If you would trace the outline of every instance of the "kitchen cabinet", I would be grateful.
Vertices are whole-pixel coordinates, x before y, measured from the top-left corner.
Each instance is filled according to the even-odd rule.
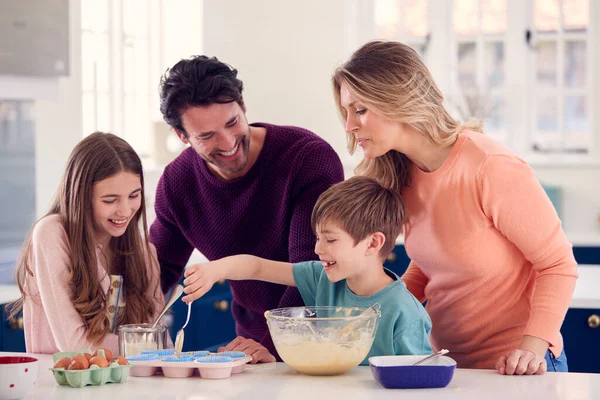
[[[391,253],[387,257],[384,266],[389,269],[396,273],[398,276],[402,276],[406,270],[410,262],[410,260],[407,255],[403,244],[397,244]]]
[[[0,307],[1,314],[0,344],[0,351],[6,351],[25,352],[25,343],[22,317],[21,313],[12,319],[8,319],[8,312],[6,308],[7,304],[2,304]]]
[[[220,345],[228,343],[236,337],[235,324],[230,308],[232,297],[228,282],[224,281],[218,283],[205,295],[192,303],[190,320],[185,330],[184,351],[203,350],[216,350]],[[172,323],[169,329],[173,341],[177,332],[184,324],[187,316],[188,306],[179,299],[171,308]],[[180,284],[184,281],[182,277]]]
[[[600,339],[600,309],[570,308],[562,325],[561,332],[563,336],[566,355],[568,362],[569,372],[577,372],[600,373],[600,346],[598,346]]]

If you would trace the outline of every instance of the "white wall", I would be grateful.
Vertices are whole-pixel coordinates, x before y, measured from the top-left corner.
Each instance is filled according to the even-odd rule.
[[[238,69],[240,78],[244,81],[249,120],[303,126],[326,138],[344,159],[347,153],[343,128],[337,117],[330,86],[330,78],[334,68],[347,59],[354,48],[357,28],[355,18],[349,17],[360,4],[361,0],[308,0],[301,2],[270,0],[224,0],[203,2],[193,2],[193,7],[186,7],[186,0],[166,1],[163,9],[165,25],[162,43],[164,64],[157,71],[157,86],[160,72],[181,58],[200,53],[216,56]],[[46,210],[60,179],[68,154],[81,137],[80,74],[80,45],[79,28],[80,0],[70,0],[71,75],[54,82],[29,81],[27,85],[18,86],[19,80],[0,76],[0,88],[5,98],[8,89],[40,99],[36,104],[37,151],[37,210],[39,215]],[[535,167],[538,177],[545,183],[561,186],[564,190],[563,219],[566,230],[580,234],[600,236],[600,226],[597,221],[600,210],[600,165],[583,167]],[[151,170],[147,175],[147,191],[151,198],[161,170]],[[592,83],[596,92],[600,92],[600,80]],[[600,65],[600,52],[596,52],[594,65]],[[359,13],[359,18],[368,18],[364,13]],[[600,7],[593,7],[592,12],[597,13]],[[438,75],[444,70],[433,68]],[[157,113],[152,116],[158,120],[161,114]],[[600,106],[600,101],[595,100],[596,107]]]
[[[36,211],[39,217],[46,212],[62,176],[67,159],[72,149],[82,139],[81,72],[81,51],[80,20],[81,16],[80,1],[73,0],[69,2],[69,54],[70,72],[69,76],[58,80],[58,89],[55,98],[42,98],[35,102],[36,119],[35,123],[36,137]]]
[[[265,0],[252,1],[222,0],[205,2],[205,54],[214,56],[238,69],[240,77],[245,84],[244,94],[249,122],[260,121],[278,124],[297,125],[311,130],[323,137],[340,153],[345,153],[345,135],[335,109],[331,88],[330,79],[335,67],[347,59],[351,51],[347,42],[349,26],[344,14],[352,1],[338,0],[323,1],[319,0],[291,1]]]

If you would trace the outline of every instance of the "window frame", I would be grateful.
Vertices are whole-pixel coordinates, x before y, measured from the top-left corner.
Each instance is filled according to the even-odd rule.
[[[502,35],[480,35],[494,37],[492,41],[496,41],[496,36],[504,36],[504,108],[506,136],[504,143],[519,156],[535,167],[563,167],[600,166],[600,132],[596,129],[600,124],[600,105],[597,93],[600,91],[600,71],[594,71],[594,65],[600,63],[600,47],[593,45],[594,34],[600,33],[600,2],[589,1],[589,23],[586,33],[565,33],[567,38],[586,36],[587,66],[587,79],[585,87],[588,127],[591,137],[588,154],[554,153],[540,153],[532,150],[535,124],[535,82],[531,77],[535,77],[535,50],[530,50],[524,36],[527,30],[531,30],[534,40],[542,35],[534,33],[534,0],[506,0],[507,15],[506,20],[506,32]],[[453,0],[428,0],[427,13],[428,13],[429,39],[425,61],[438,85],[447,97],[454,92],[456,81],[457,46],[460,41],[465,41],[465,37],[457,38],[453,28]],[[356,46],[375,38],[374,18],[364,24]],[[477,75],[483,75],[482,65],[477,66]],[[564,63],[564,51],[559,62]],[[448,60],[452,60],[451,68],[448,68]],[[478,56],[478,63],[481,64],[482,56]],[[564,106],[559,113],[564,114]],[[515,131],[521,134],[510,134]],[[485,42],[485,38],[477,38]],[[562,130],[561,137],[566,134]]]
[[[86,29],[80,26],[80,32],[83,37],[87,33],[107,35],[108,45],[108,87],[106,91],[99,91],[97,87],[97,79],[92,90],[83,89],[83,75],[82,79],[82,104],[86,96],[91,96],[94,104],[94,130],[102,129],[115,134],[129,141],[136,150],[142,159],[150,159],[152,151],[153,129],[152,121],[156,115],[158,93],[156,89],[159,82],[151,78],[161,75],[163,38],[162,40],[163,23],[162,18],[163,0],[144,0],[148,8],[147,28],[144,40],[147,41],[146,65],[150,66],[145,87],[140,91],[126,89],[125,80],[125,50],[138,36],[125,32],[124,21],[125,17],[124,2],[129,0],[106,0],[108,8],[107,15],[107,29],[102,32]],[[138,130],[146,132],[142,146],[131,133],[127,131],[125,103],[128,98],[138,98],[142,96],[148,119],[146,126]],[[98,122],[98,102],[101,96],[108,96],[108,119],[106,129]],[[85,130],[82,135],[86,136],[91,133]],[[82,57],[82,63],[87,62]]]

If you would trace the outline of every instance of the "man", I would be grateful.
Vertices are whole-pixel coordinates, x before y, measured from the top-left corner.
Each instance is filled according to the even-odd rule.
[[[155,207],[157,217],[150,230],[150,240],[156,247],[161,269],[162,288],[166,293],[180,278],[194,247],[211,261],[235,254],[249,254],[280,261],[297,262],[317,259],[314,250],[315,241],[310,222],[312,209],[319,195],[333,184],[343,180],[343,169],[338,155],[324,140],[308,130],[290,126],[279,126],[263,123],[248,124],[245,114],[246,108],[242,95],[243,85],[235,69],[213,57],[199,56],[177,62],[163,77],[161,83],[161,110],[164,119],[175,131],[182,142],[191,145],[166,167],[157,187]],[[225,348],[243,351],[253,356],[253,362],[274,362],[276,353],[263,315],[267,309],[303,305],[298,289],[259,281],[230,281],[233,298],[231,309],[235,320],[238,337]]]

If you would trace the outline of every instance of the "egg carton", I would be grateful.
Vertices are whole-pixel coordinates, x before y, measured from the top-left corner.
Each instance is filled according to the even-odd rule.
[[[107,367],[101,368],[96,365],[91,365],[88,369],[82,370],[68,370],[64,368],[49,368],[53,373],[56,383],[62,386],[70,386],[74,388],[81,388],[90,385],[96,386],[103,385],[107,383],[121,383],[126,381],[129,376],[132,365],[120,365],[115,360]],[[56,363],[60,358],[67,357],[72,358],[79,354],[87,353],[91,354],[91,350],[81,350],[83,351],[61,352],[53,354],[53,362]],[[103,351],[101,350],[98,352],[103,356]]]
[[[161,373],[163,376],[171,378],[186,378],[194,376],[197,371],[201,378],[210,379],[223,379],[228,378],[233,374],[237,374],[243,372],[247,363],[251,361],[252,357],[242,352],[233,352],[211,353],[207,351],[189,352],[182,353],[180,357],[175,356],[172,351],[166,351],[143,351],[141,355],[127,357],[128,362],[132,365],[131,376],[142,377],[151,377]]]

